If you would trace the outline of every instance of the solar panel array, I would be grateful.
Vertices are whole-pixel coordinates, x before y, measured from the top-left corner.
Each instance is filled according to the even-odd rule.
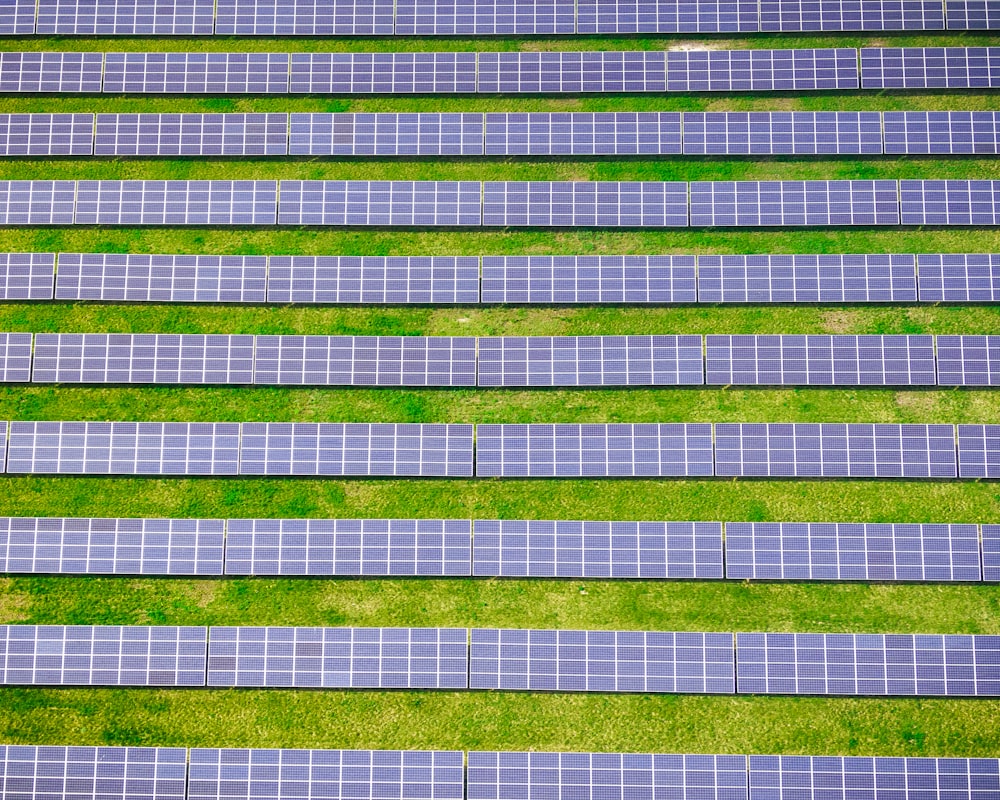
[[[943,635],[774,633],[736,633],[737,692],[743,694],[799,694],[832,695],[1000,696],[1000,636]]]
[[[93,154],[100,156],[265,156],[286,155],[288,148],[288,115],[277,113],[223,114],[172,113],[168,114],[145,113],[141,114],[97,114]]]
[[[618,112],[580,113],[487,113],[485,117],[484,140],[487,155],[647,155],[681,154],[682,148],[680,112]]]
[[[28,333],[0,333],[0,382],[6,383],[25,382],[30,380],[32,348],[32,335]]]
[[[396,35],[489,35],[572,34],[576,32],[576,14],[573,5],[558,0],[456,0],[401,0],[396,4],[395,31]]]
[[[994,582],[1000,581],[1000,525],[982,525],[982,534],[983,580]]]
[[[730,579],[869,581],[982,581],[977,525],[821,523],[768,523],[738,522],[725,524],[726,577]]]
[[[1000,28],[1000,10],[989,0],[946,0],[946,6],[947,28],[958,30],[980,30]]]
[[[483,115],[472,113],[333,113],[292,113],[289,118],[288,151],[291,155],[326,156],[480,156],[484,153]]]
[[[229,36],[313,36],[392,35],[394,31],[394,8],[391,0],[310,0],[218,0],[214,33]]]
[[[882,132],[882,114],[878,112],[685,112],[683,116],[683,151],[685,155],[780,154],[879,154],[883,153]]]
[[[1000,181],[922,180],[902,180],[899,185],[900,197],[900,220],[903,225],[1000,225]]]
[[[110,52],[104,55],[103,92],[117,94],[286,94],[289,87],[289,53],[152,52]]]
[[[114,0],[94,0],[84,3],[73,0],[39,0],[34,33],[41,35],[82,35],[99,36],[118,35],[175,36],[212,35],[214,27],[215,8],[213,0]]]
[[[957,434],[959,477],[966,478],[1000,478],[1000,425],[957,425]]]
[[[94,151],[94,117],[90,114],[46,114],[24,113],[20,114],[0,114],[0,156],[42,156],[46,155],[73,156],[91,156]]]
[[[0,225],[6,226],[21,225],[73,225],[76,196],[76,181],[60,181],[0,181]]]
[[[926,89],[943,88],[952,89],[995,88],[1000,85],[1000,47],[974,47],[970,48],[952,47],[912,47],[908,48],[861,48],[860,53],[860,67],[861,89]]]
[[[0,625],[0,685],[184,686],[204,686],[208,629],[204,627],[144,626],[60,626]]]
[[[920,301],[933,302],[997,302],[1000,298],[1000,255],[982,254],[922,254],[917,256]]]
[[[1000,115],[996,112],[962,112],[956,111],[912,112],[886,112],[884,116],[885,138],[884,151],[891,154],[997,154],[1000,140]]]
[[[287,89],[274,89],[294,94],[469,94],[477,92],[477,62],[482,60],[483,54],[470,53],[424,52],[420,53],[389,52],[385,53],[294,53],[290,55],[290,69],[285,77]]]
[[[938,385],[969,386],[993,386],[1000,385],[1000,336],[938,336],[937,341]]]
[[[0,93],[101,93],[105,54],[92,52],[69,52],[31,51],[25,52],[3,51],[0,55]]]
[[[53,288],[56,258],[53,253],[0,253],[0,300],[51,300],[53,296]]]
[[[278,627],[214,627],[210,629],[207,686],[330,688],[468,689],[468,630],[456,628],[300,628]]]
[[[874,2],[855,0],[842,0],[838,2],[815,2],[811,0],[761,0],[760,31],[771,32],[818,31],[827,32],[854,31],[903,31],[944,30],[945,22],[942,3],[937,0],[881,0]]]

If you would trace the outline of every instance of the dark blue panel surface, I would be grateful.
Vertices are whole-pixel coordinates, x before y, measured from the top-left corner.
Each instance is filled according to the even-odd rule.
[[[100,93],[102,89],[102,70],[105,56],[99,52],[9,52],[0,52],[0,93]]]
[[[295,53],[291,55],[289,91],[294,94],[439,94],[472,93],[476,91],[477,54],[439,52],[405,53]]]
[[[486,113],[485,118],[485,151],[487,155],[660,155],[681,153],[681,114],[677,112],[617,112],[591,113],[575,112],[571,113]]]
[[[683,146],[685,155],[796,154],[879,154],[883,153],[882,136],[882,115],[877,112],[685,112],[683,119]]]
[[[861,89],[951,89],[994,88],[1000,85],[1000,48],[973,47],[969,48],[952,47],[862,48],[860,52],[861,76]]]
[[[901,225],[935,225],[992,226],[1000,224],[1000,181],[978,180],[903,180],[899,182]]]
[[[213,34],[215,5],[213,0],[85,0],[39,0],[35,33],[42,34],[105,36],[114,35],[145,36],[196,36]]]
[[[957,437],[959,476],[965,478],[1000,478],[1000,425],[957,425]]]
[[[983,303],[1000,302],[1000,254],[919,254],[917,258],[919,297],[922,302],[979,302]]]
[[[0,300],[51,300],[53,296],[53,288],[56,256],[52,253],[31,253],[0,253]]]
[[[29,113],[25,114],[0,114],[0,156],[88,156],[93,154],[94,138],[94,114],[59,114]]]
[[[289,53],[259,53],[173,52],[169,53],[109,52],[105,57],[103,92],[118,94],[286,94],[289,86]]]
[[[483,128],[483,114],[469,113],[333,113],[291,113],[289,123],[289,152],[293,155],[328,156],[407,156],[482,155],[484,151]]]
[[[390,36],[394,33],[393,14],[393,0],[218,0],[215,25],[216,35],[241,36],[341,36],[364,35]]]

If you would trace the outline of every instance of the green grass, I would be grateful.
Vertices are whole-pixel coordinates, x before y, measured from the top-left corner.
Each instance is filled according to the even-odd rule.
[[[458,692],[220,691],[0,688],[0,741],[27,743],[457,748],[995,756],[1000,750],[1000,701],[828,698],[570,695]],[[530,580],[326,580],[16,577],[0,579],[0,623],[26,623],[532,626],[655,630],[1000,633],[1000,586]],[[9,477],[3,482],[0,515],[235,517],[403,517],[924,522],[1000,523],[1000,487],[990,482],[649,480],[411,480],[173,479]],[[714,421],[1000,422],[996,393],[984,390],[681,389],[553,391],[0,386],[0,419],[294,420],[455,422],[600,421]],[[438,335],[678,333],[998,333],[996,308],[935,306],[592,308],[294,308],[52,303],[0,305],[0,330],[75,332],[174,332]],[[4,230],[3,249],[160,253],[238,253],[393,254],[931,252],[1000,251],[996,230],[558,231],[110,230]],[[0,163],[0,179],[55,178],[455,179],[682,180],[844,178],[1000,178],[998,159],[873,158],[481,160],[11,160]],[[263,98],[9,97],[0,99],[0,112],[276,111],[873,110],[996,109],[995,93],[855,93],[796,96],[729,95],[526,98]],[[358,50],[639,49],[675,46],[678,39],[574,40],[4,40],[2,49],[135,50]],[[878,39],[760,38],[744,41],[710,40],[717,47],[862,46]],[[888,37],[889,45],[941,44],[942,37]],[[989,36],[948,36],[951,44],[993,44]]]

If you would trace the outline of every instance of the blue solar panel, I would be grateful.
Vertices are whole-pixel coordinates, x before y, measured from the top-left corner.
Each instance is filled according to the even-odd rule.
[[[40,181],[0,181],[0,226],[31,225],[72,225],[74,221],[76,182],[71,180]]]
[[[478,54],[478,71],[476,91],[489,94],[611,92],[662,92],[666,90],[665,71],[665,55],[662,51],[608,52],[486,52]]]
[[[54,298],[61,300],[89,300],[139,302],[163,302],[262,303],[266,301],[267,258],[263,256],[165,255],[60,253]]]
[[[484,256],[482,266],[482,303],[617,304],[652,304],[693,303],[697,301],[695,256]]]
[[[688,223],[688,186],[682,182],[566,182],[527,181],[521,182],[486,182],[483,187],[482,224],[488,227],[685,227]]]
[[[10,0],[5,6],[5,13],[0,20],[0,35],[29,35],[35,33],[36,0]]]
[[[883,115],[885,143],[885,153],[890,154],[988,154],[994,155],[1000,152],[1000,113],[987,111],[965,112],[957,111],[915,112],[887,112]]]
[[[7,455],[7,448],[3,446],[0,450],[0,471],[6,471]],[[0,422],[0,439],[6,442],[7,440],[9,424],[5,421]]]
[[[168,686],[205,686],[207,631],[206,627],[142,626],[58,626],[0,625],[0,685]]]
[[[706,383],[718,385],[891,386],[936,385],[934,336],[764,335],[707,335],[706,340]]]
[[[982,525],[982,534],[983,580],[994,582],[1000,581],[1000,525]]]
[[[393,0],[219,0],[217,4],[215,31],[217,35],[256,36],[342,36],[363,35],[390,36],[394,33],[393,12]]]
[[[401,53],[295,53],[291,55],[289,91],[294,94],[430,94],[475,93],[477,53],[449,53],[443,52]]]
[[[32,354],[32,333],[0,333],[0,383],[30,382]]]
[[[56,256],[52,253],[0,253],[0,300],[51,300],[53,296],[53,288]]]
[[[214,24],[214,0],[88,0],[84,3],[77,0],[39,0],[35,33],[44,34],[106,36],[111,35],[174,36],[212,35]]]
[[[882,154],[882,115],[878,112],[685,112],[683,119],[683,147],[685,155],[784,154]]]
[[[959,476],[963,478],[1000,478],[1000,425],[959,425],[957,435]]]
[[[911,89],[944,88],[950,89],[993,88],[1000,86],[1000,48],[972,47],[927,48],[914,47],[910,48],[862,48],[860,52],[861,74],[861,89]]]
[[[341,628],[242,627],[211,627],[209,638],[207,686],[250,686],[320,688],[468,689],[468,631],[462,628]]]
[[[948,336],[937,336],[937,357],[938,383],[943,386],[1000,386],[1000,336]]]
[[[485,118],[485,151],[487,155],[661,155],[681,153],[681,114],[677,112],[620,112],[591,113],[575,112],[571,113],[486,113]]]
[[[577,34],[690,33],[754,32],[758,30],[758,0],[682,0],[671,2],[654,2],[650,0],[579,0],[578,5]]]
[[[102,73],[104,54],[96,52],[13,52],[0,52],[0,93],[100,93],[102,89]]]
[[[865,255],[703,255],[698,257],[698,301],[705,303],[840,303],[913,302],[917,300],[917,288],[915,260],[913,255]]]
[[[1000,28],[1000,9],[993,0],[945,0],[947,23],[948,30],[983,30]]]
[[[906,225],[964,225],[991,226],[1000,224],[1000,181],[978,180],[903,180],[899,182],[901,224]]]
[[[722,579],[722,524],[709,522],[636,522],[476,520],[474,524],[474,549],[473,574],[480,576],[533,577]]]
[[[94,154],[102,156],[218,156],[287,155],[288,115],[279,113],[263,114],[151,114],[97,114]]]
[[[294,475],[470,477],[473,473],[473,426],[460,424],[324,423],[242,423],[239,473],[243,475]]]
[[[271,256],[268,265],[267,300],[272,303],[367,304],[450,304],[479,302],[479,258],[475,257],[284,256]]]
[[[378,225],[411,226],[480,226],[482,218],[481,183],[470,181],[297,181],[282,180],[280,184],[278,223],[283,225],[363,226]]]
[[[691,182],[690,187],[690,217],[692,226],[750,227],[763,226],[810,226],[899,225],[900,217],[897,182],[892,180],[838,180],[834,181],[743,181]]]
[[[715,426],[715,473],[721,476],[767,477],[851,477],[956,478],[955,428],[951,425],[827,424],[805,423],[770,424],[760,423],[742,424],[720,423]]]
[[[626,386],[701,385],[704,381],[704,367],[701,336],[590,336],[586,337],[481,337],[478,341],[478,386]]]
[[[759,694],[968,696],[1000,696],[1000,636],[939,635],[778,633],[736,633],[737,692],[743,694]]]
[[[726,575],[727,579],[868,581],[978,581],[982,579],[980,562],[978,529],[976,525],[921,524],[754,523],[726,523]]]
[[[94,114],[26,114],[0,114],[0,156],[88,156],[93,154],[94,132]]]
[[[105,57],[103,92],[117,94],[260,94],[287,93],[289,82],[289,53],[253,53],[179,52],[163,53],[109,52]]]
[[[476,339],[472,337],[312,336],[264,336],[257,337],[252,381],[256,384],[303,385],[402,386],[476,386]]]
[[[291,155],[362,156],[368,155],[399,156],[482,155],[484,151],[483,136],[484,115],[473,113],[334,113],[291,113],[289,123],[289,151]]]
[[[396,5],[395,35],[489,35],[572,34],[577,31],[574,5],[563,0],[399,0]]]
[[[476,475],[503,477],[628,477],[713,476],[712,426],[708,424],[676,424],[546,424],[478,425],[476,433]]]
[[[55,574],[218,575],[223,573],[224,524],[222,520],[196,519],[14,518],[0,518],[0,572]]]
[[[814,0],[761,0],[760,9],[761,19],[760,30],[771,32],[821,31],[826,32],[849,31],[919,31],[944,29],[944,15],[941,0],[835,0],[831,2],[818,2]]]
[[[919,254],[917,258],[919,293],[921,302],[980,302],[991,303],[1000,302],[1000,254]]]
[[[733,633],[694,633],[611,631],[473,629],[471,633],[469,688],[506,690],[677,693],[734,693]]]
[[[666,90],[684,92],[735,91],[801,91],[851,89],[858,89],[858,62],[856,49],[839,48],[835,49],[765,50],[679,50],[666,52]]]

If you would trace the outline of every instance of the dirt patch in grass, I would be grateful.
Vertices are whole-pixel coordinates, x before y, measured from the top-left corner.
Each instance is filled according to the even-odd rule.
[[[0,623],[10,623],[23,621],[29,618],[28,611],[30,607],[30,595],[13,589],[14,583],[12,579],[0,579]]]
[[[846,309],[836,309],[822,312],[820,316],[822,329],[827,332],[833,334],[846,334],[854,332],[857,328],[861,316],[858,311]]]

